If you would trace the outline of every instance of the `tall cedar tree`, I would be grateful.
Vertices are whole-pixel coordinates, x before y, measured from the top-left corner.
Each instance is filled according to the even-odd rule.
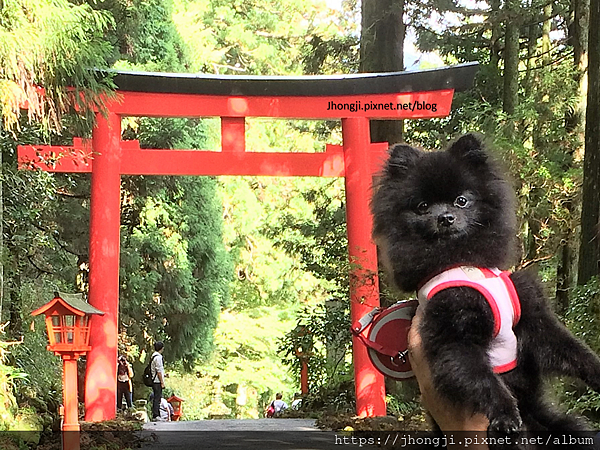
[[[565,126],[567,133],[576,135],[579,146],[573,153],[584,154],[584,147],[585,136],[584,129],[587,92],[587,84],[589,5],[589,0],[572,0],[573,20],[572,25],[569,29],[569,43],[573,49],[573,61],[575,69],[575,79],[579,87],[578,97],[579,101],[567,114],[565,118]],[[577,272],[578,238],[576,231],[577,225],[575,220],[571,220],[568,224],[558,250],[556,297],[557,310],[562,316],[567,313],[570,303],[570,294],[574,286]],[[544,21],[543,44],[544,63],[547,64],[550,57],[550,19],[553,5],[549,4],[544,9],[544,17],[548,20]],[[568,210],[570,216],[575,217],[579,198],[573,198],[565,202],[565,206]],[[573,169],[573,158],[565,169]]]
[[[591,0],[590,4],[589,35],[588,43],[589,47],[588,84],[585,137],[585,149],[581,228],[580,252],[578,274],[578,284],[582,285],[586,283],[593,277],[599,275],[600,253],[598,229],[600,217],[600,129],[598,125],[600,121],[600,0]]]
[[[404,54],[403,50],[406,28],[403,22],[404,8],[404,0],[362,0],[362,7],[360,53],[360,72],[394,72],[404,70]],[[396,121],[371,121],[371,141],[376,142],[388,142],[392,144],[402,141],[403,121]]]
[[[181,362],[190,369],[196,360],[209,357],[213,346],[213,336],[221,306],[227,303],[229,296],[228,286],[233,274],[233,268],[222,238],[222,207],[217,196],[217,180],[207,177],[139,177],[123,178],[120,317],[121,351],[128,351],[131,343],[150,351],[155,340],[166,340],[165,360]],[[114,41],[122,62],[137,70],[184,71],[186,66],[185,47],[172,20],[173,4],[171,0],[113,0],[102,3],[123,23],[110,38]],[[138,139],[143,148],[204,148],[206,130],[200,120],[141,118],[128,121],[123,133],[125,139]]]

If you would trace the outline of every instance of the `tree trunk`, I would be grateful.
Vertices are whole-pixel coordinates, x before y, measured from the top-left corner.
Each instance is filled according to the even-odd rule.
[[[588,27],[590,19],[590,0],[574,0],[574,12],[573,35],[573,46],[574,50],[575,64],[580,70],[584,71],[587,66],[588,41],[589,33]]]
[[[589,34],[588,83],[585,135],[585,147],[584,170],[582,192],[582,205],[580,251],[578,273],[578,284],[583,285],[599,273],[600,249],[598,242],[598,231],[600,199],[599,181],[600,171],[600,120],[600,0],[591,0],[590,5]]]
[[[531,23],[528,28],[527,55],[526,59],[526,63],[525,90],[526,90],[525,95],[529,96],[532,87],[534,83],[534,79],[533,68],[535,65],[535,55],[537,47],[537,27],[534,21],[531,17]]]
[[[519,73],[518,75],[519,57],[519,40],[520,36],[519,23],[519,3],[515,0],[507,0],[505,4],[505,15],[506,19],[505,36],[504,63],[504,74],[503,111],[508,114],[513,114],[518,103]]]
[[[544,20],[542,26],[542,58],[544,63],[546,64],[550,63],[551,59],[550,50],[550,43],[551,21],[551,17],[553,9],[551,3],[550,3],[543,7],[543,16]]]
[[[577,105],[566,114],[565,121],[565,127],[568,133],[573,133],[579,137],[580,144],[573,151],[573,158],[579,158],[584,152],[583,145],[585,138],[583,131],[584,116],[586,107],[587,86],[588,34],[589,8],[589,0],[573,0],[574,21],[570,28],[569,42],[574,51],[574,66],[576,70],[576,80],[579,84],[579,100]],[[572,222],[565,233],[558,250],[559,258],[557,269],[556,301],[558,312],[563,315],[568,311],[570,300],[570,293],[576,282],[575,277],[577,270],[576,264],[578,256],[576,225]],[[574,220],[577,208],[573,206],[573,202],[569,202],[567,208],[570,213],[570,217]],[[571,168],[573,164],[570,163],[565,167],[565,171]],[[548,34],[550,26],[546,26]]]
[[[405,0],[362,0],[361,38],[360,45],[360,72],[395,72],[404,70],[404,57],[403,48],[406,28],[403,22]],[[370,125],[371,142],[386,142],[393,144],[402,141],[404,124],[402,120],[385,121],[379,120],[371,120]],[[394,394],[404,401],[415,400],[417,393],[417,383],[398,383],[387,377],[385,383],[386,391]],[[380,292],[386,291],[380,285]]]
[[[362,0],[361,38],[360,45],[360,72],[394,72],[404,70],[403,48],[406,28],[403,22],[404,6],[404,0]],[[402,141],[403,129],[403,121],[399,120],[392,121],[371,121],[371,142],[384,142],[394,143]]]
[[[10,293],[9,302],[10,300],[9,309],[9,320],[8,331],[11,338],[15,340],[20,339],[23,334],[22,306],[21,285],[21,276],[19,272],[16,272],[10,284],[9,293]]]
[[[573,229],[570,227],[566,231],[563,239],[560,245],[558,254],[559,258],[557,266],[556,303],[557,312],[564,316],[569,307],[570,301],[570,293],[575,283],[575,267],[576,255],[575,234]],[[572,217],[574,214],[573,202],[569,202],[566,206]]]
[[[574,64],[577,74],[577,80],[579,83],[579,99],[578,103],[568,115],[566,119],[566,127],[569,132],[578,132],[579,127],[583,124],[586,109],[587,91],[588,40],[588,28],[590,4],[589,0],[574,0],[573,4],[574,14],[574,20],[572,26],[568,28],[571,31],[569,39],[574,51]],[[583,133],[581,133],[581,138],[582,144],[584,139]],[[582,154],[583,148],[577,153]]]
[[[490,44],[490,60],[491,66],[498,70],[499,68],[501,46],[500,42],[501,36],[501,25],[498,18],[500,14],[501,2],[500,0],[491,0],[490,3],[491,12],[489,18],[489,19],[492,24],[492,32]]]

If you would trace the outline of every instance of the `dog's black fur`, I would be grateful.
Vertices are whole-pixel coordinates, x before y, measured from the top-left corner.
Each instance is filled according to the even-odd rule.
[[[517,262],[516,221],[513,192],[499,168],[486,152],[481,138],[471,133],[458,138],[446,151],[425,152],[407,145],[394,145],[373,196],[374,237],[380,248],[384,265],[398,288],[408,292],[417,290],[419,284],[446,269],[460,265],[506,269]],[[473,288],[459,287],[442,290],[423,305],[423,317],[420,333],[426,358],[430,365],[435,388],[448,400],[475,413],[484,413],[489,419],[489,434],[516,436],[522,430],[548,431],[565,433],[590,430],[583,419],[560,412],[544,400],[543,378],[549,375],[566,375],[580,379],[600,393],[600,359],[584,344],[579,341],[561,324],[550,310],[537,277],[527,271],[516,271],[511,276],[521,302],[522,315],[514,330],[518,340],[518,366],[509,373],[495,375],[487,358],[487,349],[492,339],[494,322],[491,310],[484,297]]]

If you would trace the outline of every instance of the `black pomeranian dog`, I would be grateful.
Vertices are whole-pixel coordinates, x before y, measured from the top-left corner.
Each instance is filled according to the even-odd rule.
[[[489,419],[488,436],[512,436],[517,443],[519,433],[526,430],[572,433],[590,430],[584,419],[560,412],[544,400],[543,379],[549,375],[565,375],[580,379],[600,393],[600,359],[561,324],[550,309],[537,277],[528,271],[503,272],[517,262],[518,248],[514,195],[498,166],[485,151],[482,139],[471,133],[456,140],[446,151],[425,152],[407,145],[397,145],[390,149],[388,161],[374,190],[371,207],[374,221],[373,236],[380,249],[383,265],[397,287],[406,292],[417,291],[423,314],[420,330],[425,358],[430,365],[434,385],[440,394],[454,404],[476,413],[484,413]],[[591,448],[583,443],[569,448]]]

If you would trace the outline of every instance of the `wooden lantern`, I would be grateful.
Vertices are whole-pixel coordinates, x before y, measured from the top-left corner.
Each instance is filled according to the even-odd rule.
[[[80,427],[78,419],[77,366],[77,359],[88,352],[91,348],[89,344],[90,330],[90,315],[101,315],[105,314],[83,300],[83,294],[66,294],[56,292],[54,298],[45,305],[32,312],[34,316],[45,314],[49,344],[46,348],[63,358],[63,408],[64,416],[61,427],[63,434],[63,450],[79,450],[79,433]]]
[[[49,342],[47,349],[59,356],[76,358],[90,350],[89,341],[90,331],[89,320],[91,315],[103,315],[103,312],[93,307],[83,300],[83,294],[73,294],[55,293],[54,299],[40,308],[32,312],[34,316],[42,314],[46,314],[46,324]]]

